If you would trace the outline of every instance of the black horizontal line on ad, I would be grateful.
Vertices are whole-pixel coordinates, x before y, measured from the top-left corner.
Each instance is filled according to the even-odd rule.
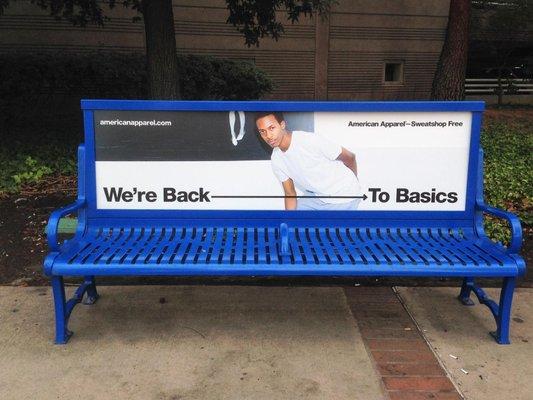
[[[356,199],[360,198],[365,200],[367,197],[366,195],[360,196],[284,196],[254,195],[211,195],[210,198],[341,198]]]

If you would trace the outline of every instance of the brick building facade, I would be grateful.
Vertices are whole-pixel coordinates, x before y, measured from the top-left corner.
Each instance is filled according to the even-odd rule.
[[[242,35],[232,26],[226,23],[228,13],[224,0],[174,0],[175,29],[178,52],[248,60],[254,63],[272,77],[276,86],[270,97],[277,99],[371,99],[427,99],[445,35],[448,17],[449,0],[399,0],[394,2],[383,0],[340,0],[326,21],[319,17],[304,18],[297,24],[285,24],[285,33],[278,42],[266,37],[258,47],[246,47]],[[37,52],[84,52],[89,51],[144,52],[145,42],[143,22],[131,22],[135,12],[118,6],[107,14],[112,19],[103,27],[76,27],[64,21],[57,21],[26,0],[13,2],[0,19],[0,52],[18,51]]]

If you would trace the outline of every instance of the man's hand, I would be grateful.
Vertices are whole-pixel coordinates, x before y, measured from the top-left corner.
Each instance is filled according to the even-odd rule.
[[[342,148],[341,154],[337,157],[337,161],[338,160],[344,163],[344,164],[348,169],[352,170],[356,177],[357,177],[357,166],[355,154],[351,152],[343,147]]]
[[[285,196],[286,196],[284,200],[285,202],[285,209],[288,210],[296,210],[297,206],[297,199],[295,198],[296,194],[297,196],[294,184],[292,178],[291,180],[290,178],[283,182],[282,181],[282,185],[284,190]],[[291,196],[292,197],[287,197],[287,196]]]

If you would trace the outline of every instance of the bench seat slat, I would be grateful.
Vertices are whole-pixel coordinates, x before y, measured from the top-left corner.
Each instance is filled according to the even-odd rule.
[[[196,262],[201,263],[206,263],[208,258],[210,258],[211,253],[213,249],[213,241],[215,236],[214,227],[208,227],[204,233],[204,237],[199,250],[198,255]]]
[[[311,247],[306,237],[304,228],[295,228],[294,231],[295,237],[297,238],[297,242],[302,253],[302,260],[305,265],[306,264],[315,263],[315,257],[311,251]]]
[[[350,228],[347,232],[348,237],[356,252],[358,252],[363,260],[364,264],[374,263],[380,264],[379,260],[375,259],[366,247],[365,241],[360,229]]]
[[[436,248],[449,263],[454,264],[456,263],[465,265],[464,261],[457,257],[457,255],[450,251],[446,244],[439,235],[438,230],[432,229],[428,229],[427,237],[431,244],[432,242]]]
[[[345,245],[346,251],[349,255],[348,257],[353,263],[360,264],[365,264],[367,263],[365,259],[363,259],[361,254],[354,244],[352,239],[349,235],[348,236],[349,232],[347,228],[338,228],[337,231],[338,235],[340,238],[342,243]]]
[[[398,242],[400,249],[402,249],[406,256],[408,258],[412,260],[417,264],[427,264],[428,262],[426,258],[421,254],[417,248],[416,244],[409,235],[408,229],[404,228],[401,228],[393,235]]]
[[[192,242],[196,236],[197,230],[196,228],[190,228],[185,230],[185,237],[177,243],[181,244],[175,249],[169,260],[169,264],[174,264],[181,263],[182,258],[185,256],[191,246]]]
[[[257,229],[257,236],[258,258],[258,264],[267,263],[268,258],[267,260],[266,244],[265,239],[266,229],[262,227],[258,228]]]
[[[257,259],[256,254],[256,249],[258,255],[259,251],[257,249],[257,245],[256,232],[256,228],[245,228],[245,241],[246,259],[248,259],[255,264]]]
[[[292,263],[299,265],[305,264],[305,258],[304,260],[305,255],[303,251],[303,247],[302,247],[298,237],[296,234],[297,230],[293,229],[294,230],[289,230],[289,244],[290,252],[292,256]]]
[[[135,241],[132,246],[127,243],[128,248],[125,254],[121,257],[119,262],[122,264],[134,264],[146,245],[147,245],[147,240],[152,236],[150,235],[155,235],[155,230],[148,228],[141,228],[137,235],[135,237]]]
[[[357,277],[361,276],[448,277],[462,277],[466,276],[487,277],[506,277],[518,275],[516,265],[508,264],[496,267],[477,266],[469,264],[452,269],[434,263],[427,265],[414,265],[407,268],[400,268],[395,264],[366,264],[361,265],[333,264],[313,264],[309,265],[287,264],[257,264],[253,265],[239,264],[166,264],[101,265],[97,268],[93,265],[84,264],[76,265],[63,264],[59,262],[53,269],[54,274],[69,276],[81,276],[85,275],[106,276],[204,276],[208,275],[225,276],[349,276]]]
[[[380,262],[386,264],[391,264],[391,259],[384,253],[382,248],[379,244],[383,244],[383,240],[379,238],[379,228],[368,228],[364,230],[367,239],[369,249],[374,256],[377,257]]]
[[[230,226],[185,228],[168,226],[144,228],[119,226],[89,229],[84,236],[72,240],[65,245],[54,263],[53,273],[71,275],[91,274],[96,275],[150,274],[161,275],[228,275],[232,274],[243,275],[347,275],[436,276],[462,276],[466,275],[487,276],[512,276],[517,274],[517,268],[514,260],[497,247],[479,240],[471,229],[453,230],[437,228],[413,229],[392,227],[365,229],[350,227],[328,228],[307,227],[289,228],[290,255],[284,256],[280,254],[280,235],[278,227],[260,227],[234,228]]]
[[[105,230],[102,240],[98,244],[98,250],[96,247],[87,257],[85,262],[89,264],[93,263],[96,264],[103,258],[110,255],[123,234],[123,230],[119,228],[115,228],[111,227],[111,228]]]
[[[98,245],[107,238],[104,228],[100,228],[97,230],[93,230],[88,233],[88,240],[81,245],[81,248],[77,256],[79,260],[83,260],[90,256],[94,249],[100,246]]]
[[[437,245],[435,245],[433,241],[429,235],[429,229],[419,229],[419,236],[422,242],[421,243],[428,253],[429,255],[442,264],[450,264],[450,260],[445,258]]]
[[[122,237],[116,244],[115,248],[114,248],[109,257],[104,260],[103,261],[107,264],[117,265],[122,263],[122,261],[126,256],[129,249],[130,243],[139,239],[142,233],[141,228],[130,227],[128,228],[124,228]]]
[[[270,257],[270,264],[280,264],[279,253],[279,248],[278,243],[279,239],[277,235],[277,230],[271,227],[266,229],[267,235],[266,234],[267,240],[266,247],[267,245],[267,251]]]
[[[398,246],[397,239],[391,233],[397,228],[387,228],[381,230],[381,234],[384,239],[384,246],[391,251],[392,249],[392,254],[394,254],[395,258],[393,258],[393,263],[399,263],[400,265],[411,264],[417,264],[412,258],[406,258],[407,253]]]
[[[162,257],[165,253],[169,246],[168,246],[173,229],[169,226],[164,226],[155,244],[150,250],[144,262],[145,264],[156,258]]]
[[[233,259],[233,263],[237,263],[241,262],[244,258],[245,257],[244,250],[245,252],[244,244],[244,240],[245,228],[238,228],[236,232],[236,238],[235,245],[233,251],[234,254]]]
[[[339,239],[336,232],[336,229],[332,228],[327,228],[324,233],[326,237],[326,239],[330,242],[337,260],[339,263],[343,264],[346,262],[354,262],[353,259],[347,251],[343,243]]]
[[[207,232],[207,227],[197,229],[193,240],[188,248],[181,258],[181,264],[190,263],[195,263],[198,258],[206,238]]]
[[[169,264],[175,255],[178,250],[178,248],[184,244],[183,238],[184,238],[186,233],[184,228],[173,228],[169,241],[169,244],[166,250],[158,258],[158,262],[164,264]]]
[[[337,256],[336,250],[330,241],[326,234],[329,228],[315,228],[314,232],[324,252],[326,257],[327,257],[328,263],[342,263]]]

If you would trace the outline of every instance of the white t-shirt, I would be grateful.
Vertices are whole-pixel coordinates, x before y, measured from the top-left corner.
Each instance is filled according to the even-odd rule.
[[[301,131],[293,131],[290,145],[285,153],[277,147],[273,149],[271,160],[273,171],[279,181],[283,182],[290,178],[299,189],[311,192],[318,196],[359,196],[361,191],[358,180],[352,171],[336,158],[340,155],[342,150],[341,146],[330,141],[319,134]],[[320,198],[327,203],[343,203],[353,200],[348,198]]]

